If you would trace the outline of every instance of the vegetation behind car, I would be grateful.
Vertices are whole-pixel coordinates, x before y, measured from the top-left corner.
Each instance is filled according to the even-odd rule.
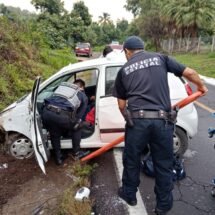
[[[0,17],[0,46],[1,44],[0,53],[0,62],[1,60],[0,71],[1,75],[0,80],[0,111],[4,108],[9,104],[14,101],[28,92],[30,92],[35,79],[38,75],[42,75],[44,79],[55,73],[60,68],[72,62],[76,62],[77,61],[73,54],[72,56],[69,49],[55,50],[50,49],[44,45],[43,41],[38,38],[39,35],[35,35],[34,33],[30,32],[21,25],[18,25]]]

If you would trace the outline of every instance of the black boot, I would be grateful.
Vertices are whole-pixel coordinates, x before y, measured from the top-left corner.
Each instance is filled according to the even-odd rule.
[[[84,157],[88,155],[89,153],[90,155],[90,151],[84,151],[80,150],[78,151],[74,153],[73,152],[73,157],[75,160],[79,160]]]
[[[56,165],[62,165],[63,163],[63,157],[60,150],[55,150],[55,161]]]

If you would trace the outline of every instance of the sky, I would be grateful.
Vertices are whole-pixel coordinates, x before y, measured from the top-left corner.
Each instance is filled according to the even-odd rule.
[[[110,14],[110,18],[115,22],[119,19],[123,19],[123,18],[129,21],[129,22],[133,19],[133,15],[124,8],[125,3],[126,5],[126,0],[82,0],[88,8],[89,12],[92,16],[93,21],[98,21],[98,17],[101,16],[104,12]],[[9,6],[18,7],[22,9],[26,9],[31,12],[35,12],[36,11],[35,7],[30,4],[31,0],[0,0],[0,4],[2,3],[7,6]],[[70,12],[73,8],[73,3],[74,3],[80,0],[62,0],[64,3],[64,8]]]

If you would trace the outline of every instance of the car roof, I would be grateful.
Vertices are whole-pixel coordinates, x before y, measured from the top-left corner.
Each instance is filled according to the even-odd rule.
[[[89,46],[90,46],[90,43],[86,42],[80,43],[80,42],[75,45],[77,46],[84,46],[82,45],[86,46],[84,45]]]
[[[107,46],[109,46],[113,49],[122,50],[123,49],[123,45],[119,44],[110,44]]]
[[[59,76],[70,71],[71,72],[72,70],[76,71],[80,69],[85,69],[89,68],[98,67],[105,65],[105,66],[112,65],[112,66],[117,65],[115,66],[124,65],[126,61],[126,60],[124,52],[117,51],[117,52],[114,51],[110,53],[105,57],[102,57],[94,59],[84,61],[75,63],[74,64],[70,64],[64,67],[59,71],[53,75],[45,81],[44,81],[42,85],[47,81],[49,81],[51,77],[52,78]],[[169,85],[170,88],[173,89],[171,93],[173,98],[177,98],[178,96],[178,94],[185,95],[186,95],[186,92],[184,87],[182,87],[183,85],[182,81],[177,77],[174,74],[168,73]]]
[[[83,61],[71,64],[68,65],[64,67],[54,75],[52,76],[58,76],[60,74],[64,73],[68,71],[75,70],[81,68],[96,67],[104,65],[122,65],[126,62],[125,55],[121,54],[112,56],[112,57],[107,55],[107,57],[103,58],[99,58]]]

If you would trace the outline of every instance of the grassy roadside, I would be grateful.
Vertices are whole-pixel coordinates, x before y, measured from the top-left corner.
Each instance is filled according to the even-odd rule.
[[[69,174],[73,176],[73,179],[74,183],[69,187],[65,190],[63,194],[59,200],[59,204],[58,209],[56,215],[91,215],[93,203],[93,200],[89,199],[85,199],[82,201],[78,201],[74,198],[76,193],[79,188],[84,187],[90,187],[90,177],[94,170],[97,166],[97,164],[91,165],[86,164],[82,164],[78,161],[73,164],[73,165]]]
[[[175,58],[180,62],[191,68],[195,69],[199,74],[209,77],[211,77],[215,78],[215,52],[211,53],[205,54],[179,54],[172,56]]]
[[[5,19],[4,17],[0,17],[0,92],[0,111],[4,109],[8,105],[15,101],[22,96],[30,92],[32,89],[34,81],[37,76],[42,76],[42,80],[46,79],[63,67],[71,63],[78,62],[73,52],[69,48],[61,50],[53,50],[48,48],[43,42],[43,38],[36,32],[29,32],[29,29]],[[71,185],[65,192],[59,201],[59,211],[58,215],[86,215],[91,214],[91,201],[89,200],[85,202],[78,202],[74,200],[74,196],[77,190],[82,186],[90,187],[90,175],[94,167],[92,166],[77,163],[73,165],[71,173],[76,178]],[[4,128],[0,127],[0,131]],[[2,139],[1,142],[5,142]]]
[[[37,56],[33,57],[25,57],[24,53],[20,53],[18,49],[16,52],[19,57],[19,61],[9,62],[6,60],[1,60],[0,73],[1,74],[0,81],[0,111],[4,109],[8,105],[15,101],[19,98],[25,94],[30,92],[33,86],[34,81],[37,76],[42,76],[42,80],[46,79],[56,72],[61,68],[69,64],[69,63],[73,63],[77,61],[74,55],[69,49],[59,50],[42,49],[38,51]]]

